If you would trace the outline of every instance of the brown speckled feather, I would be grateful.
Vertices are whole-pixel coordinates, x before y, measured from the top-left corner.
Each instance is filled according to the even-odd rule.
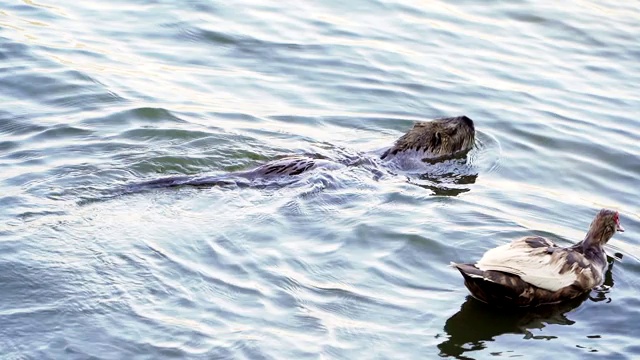
[[[619,222],[618,212],[603,209],[596,216],[584,240],[568,248],[559,247],[549,240],[541,237],[526,237],[490,250],[475,264],[452,264],[464,277],[465,285],[474,297],[484,302],[501,306],[532,306],[569,300],[577,297],[602,283],[607,262],[603,247],[616,231],[624,231]]]

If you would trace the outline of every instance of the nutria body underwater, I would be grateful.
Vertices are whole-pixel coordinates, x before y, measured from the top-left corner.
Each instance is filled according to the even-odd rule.
[[[475,142],[475,129],[473,121],[467,116],[440,118],[430,121],[418,122],[380,155],[368,154],[366,156],[376,155],[374,159],[381,165],[401,169],[407,161],[421,161],[428,164],[432,164],[466,154],[473,146]],[[305,156],[289,156],[268,162],[250,170],[233,172],[227,175],[203,176],[172,176],[129,185],[128,190],[133,191],[154,188],[185,186],[211,186],[237,183],[236,179],[257,180],[266,180],[290,177],[298,177],[317,169],[338,169],[349,165],[342,162]]]

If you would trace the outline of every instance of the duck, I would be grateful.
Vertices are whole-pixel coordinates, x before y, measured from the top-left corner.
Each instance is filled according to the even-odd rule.
[[[527,307],[558,303],[576,298],[603,283],[607,262],[604,246],[616,232],[624,232],[618,212],[610,209],[601,209],[594,218],[584,239],[569,247],[560,247],[550,240],[539,236],[527,236],[489,250],[475,263],[451,263],[463,276],[465,285],[473,297],[485,303],[502,307]]]

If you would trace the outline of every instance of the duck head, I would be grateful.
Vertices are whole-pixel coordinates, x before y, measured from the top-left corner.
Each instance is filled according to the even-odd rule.
[[[620,222],[619,215],[617,211],[606,209],[602,209],[598,213],[591,224],[584,242],[591,246],[596,245],[602,246],[608,242],[615,233],[616,231],[625,232]]]

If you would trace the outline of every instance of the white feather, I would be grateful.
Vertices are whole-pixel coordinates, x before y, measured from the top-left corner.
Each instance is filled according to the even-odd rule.
[[[573,271],[568,271],[563,274],[559,273],[563,264],[552,261],[552,256],[546,252],[546,248],[533,248],[520,241],[516,241],[490,250],[486,252],[476,265],[481,270],[486,271],[491,270],[504,272],[516,275],[526,282],[535,286],[551,291],[556,291],[572,284],[577,280],[577,274]]]

